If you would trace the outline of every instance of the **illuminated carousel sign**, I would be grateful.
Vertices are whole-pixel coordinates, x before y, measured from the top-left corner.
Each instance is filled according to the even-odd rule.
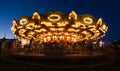
[[[12,27],[11,29],[15,36],[19,38],[24,41],[28,41],[28,42],[32,39],[36,41],[41,41],[45,42],[50,41],[62,41],[60,40],[67,41],[71,41],[73,42],[87,40],[96,40],[104,36],[108,28],[105,23],[105,22],[102,21],[102,18],[97,19],[92,16],[93,15],[87,14],[77,15],[74,10],[68,14],[66,14],[56,11],[51,11],[45,14],[40,14],[36,12],[33,13],[33,16],[20,16],[22,17],[18,20],[14,20],[13,23]]]

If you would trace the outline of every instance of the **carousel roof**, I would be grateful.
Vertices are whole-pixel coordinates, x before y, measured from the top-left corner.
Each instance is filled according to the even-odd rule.
[[[68,14],[63,13],[58,11],[51,11],[45,14],[39,14],[38,12],[34,12],[32,16],[21,16],[19,20],[13,20],[12,28],[11,29],[15,36],[21,38],[19,39],[23,39],[32,40],[30,39],[39,40],[43,40],[48,38],[52,38],[51,37],[55,39],[58,38],[63,39],[67,38],[68,39],[73,39],[77,41],[88,40],[95,40],[100,38],[104,36],[108,28],[105,23],[105,22],[102,21],[102,18],[97,19],[92,16],[93,15],[87,14],[85,14],[79,15],[75,13],[77,12],[73,11],[72,11]]]

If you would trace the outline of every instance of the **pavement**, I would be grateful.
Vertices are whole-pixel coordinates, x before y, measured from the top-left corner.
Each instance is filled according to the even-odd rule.
[[[0,71],[120,71],[120,61],[113,64],[102,66],[93,67],[83,68],[79,67],[75,68],[70,67],[64,68],[66,67],[51,67],[51,65],[37,64],[29,62],[19,60],[8,58],[0,58]]]

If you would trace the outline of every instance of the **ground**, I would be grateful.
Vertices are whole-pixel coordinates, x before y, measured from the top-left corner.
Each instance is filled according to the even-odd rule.
[[[81,68],[82,67],[74,68],[68,67],[66,68],[62,67],[64,68],[57,67],[53,67],[49,66],[51,67],[43,65],[41,66],[40,64],[36,64],[23,61],[15,60],[16,59],[4,58],[0,58],[0,71],[120,71],[120,62],[117,62],[113,64],[101,66],[95,67]]]

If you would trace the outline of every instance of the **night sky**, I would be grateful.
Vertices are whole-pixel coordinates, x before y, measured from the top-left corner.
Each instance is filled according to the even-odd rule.
[[[120,22],[119,24],[120,18],[120,4],[119,0],[0,0],[0,38],[3,38],[5,35],[6,32],[6,38],[14,38],[14,36],[10,29],[11,29],[13,19],[19,20],[20,16],[25,15],[32,16],[35,10],[36,11],[41,14],[43,14],[47,12],[52,10],[56,10],[60,11],[64,13],[70,13],[73,9],[78,14],[91,14],[96,18],[98,19],[100,17],[102,18],[105,23],[106,21],[107,27],[108,25],[108,30],[106,34],[103,39],[105,40],[112,41],[116,39],[120,39]]]

